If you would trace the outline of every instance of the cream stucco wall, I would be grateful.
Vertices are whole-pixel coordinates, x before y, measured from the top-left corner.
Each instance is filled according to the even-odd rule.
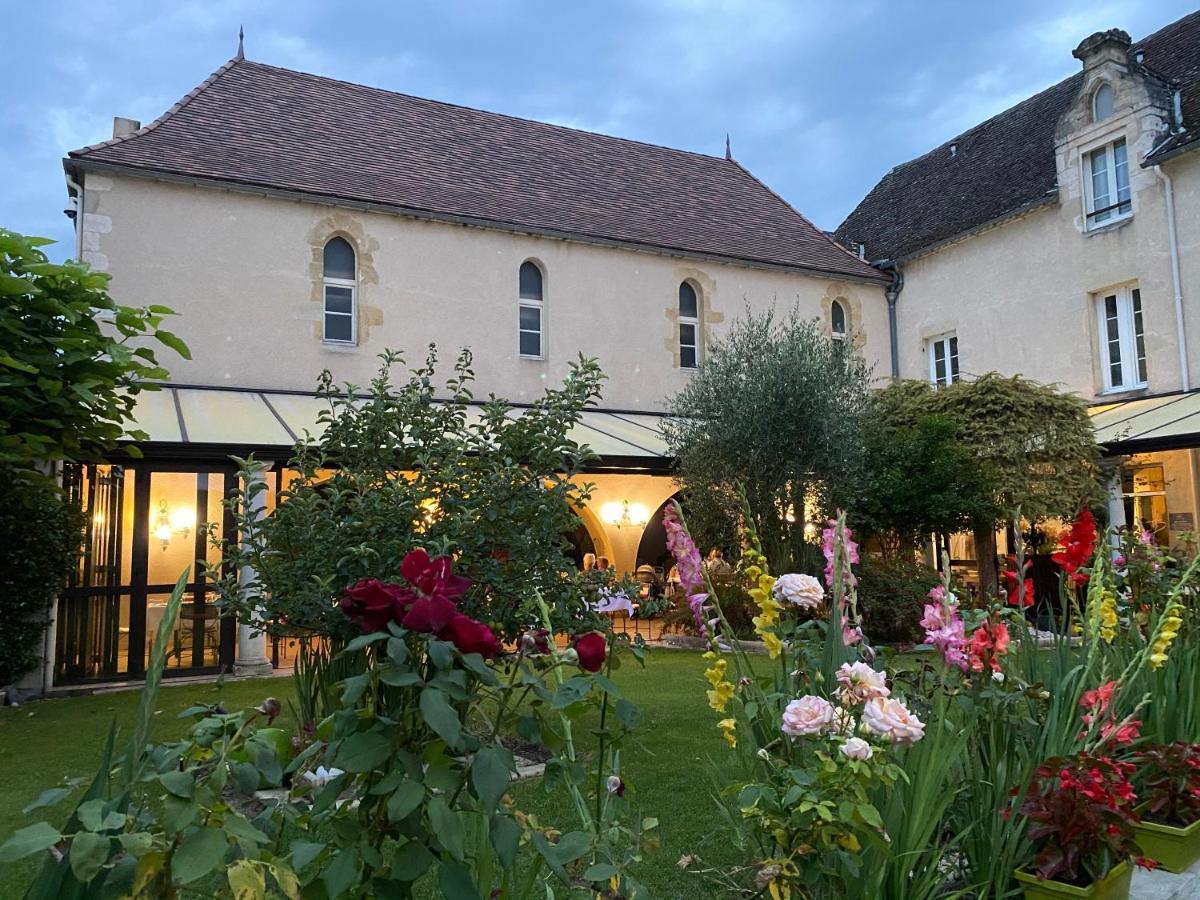
[[[889,371],[886,304],[879,285],[841,282],[791,272],[707,262],[214,189],[160,182],[138,177],[89,173],[85,183],[84,258],[112,273],[113,296],[125,304],[165,303],[181,315],[168,326],[189,342],[192,362],[163,355],[176,383],[311,390],[320,371],[329,367],[338,381],[367,382],[383,348],[402,350],[409,362],[420,361],[429,342],[437,342],[446,367],[459,346],[473,349],[479,396],[493,391],[514,401],[530,401],[561,380],[580,353],[598,358],[606,376],[604,407],[657,410],[691,377],[677,366],[676,313],[678,283],[690,278],[699,286],[707,341],[721,334],[747,305],[759,311],[775,303],[782,312],[797,303],[804,315],[824,319],[831,298],[845,297],[865,355],[881,376]],[[359,253],[359,345],[352,348],[321,343],[320,247],[334,233],[349,237]],[[545,361],[522,360],[517,353],[517,271],[523,260],[535,259],[545,271]]]
[[[1117,115],[1108,120],[1077,126],[1066,118],[1057,151],[1059,190],[1057,198],[1018,217],[903,262],[905,284],[898,306],[900,374],[909,378],[928,378],[927,339],[949,331],[957,333],[960,369],[965,376],[997,371],[1061,385],[1091,401],[1104,393],[1094,296],[1113,287],[1128,286],[1140,288],[1147,355],[1147,388],[1140,393],[1162,393],[1182,388],[1163,181],[1140,163],[1162,133],[1162,119],[1148,99],[1126,85],[1119,88]],[[1173,178],[1192,387],[1200,386],[1200,154],[1189,153],[1163,164],[1163,170]],[[1123,135],[1128,147],[1133,217],[1091,232],[1084,229],[1083,152]]]

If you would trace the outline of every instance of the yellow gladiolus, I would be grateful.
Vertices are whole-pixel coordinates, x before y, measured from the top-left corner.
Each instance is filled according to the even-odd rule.
[[[723,736],[731,749],[736,748],[737,744],[736,735],[736,720],[732,718],[726,718],[717,723],[719,729],[721,729]]]
[[[779,657],[783,649],[783,645],[779,637],[772,632],[767,632],[762,635],[763,641],[768,653],[770,659],[775,659]]]
[[[714,685],[714,689],[706,692],[708,699],[711,708],[718,712],[724,712],[729,701],[733,696],[735,692],[734,685],[726,681],[722,681]]]

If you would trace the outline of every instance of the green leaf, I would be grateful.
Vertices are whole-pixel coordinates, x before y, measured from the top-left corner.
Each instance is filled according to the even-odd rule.
[[[184,837],[173,856],[171,866],[173,879],[180,884],[188,884],[206,875],[223,862],[227,847],[226,835],[220,830],[202,827],[195,830]]]
[[[36,809],[51,806],[57,803],[70,794],[70,789],[64,788],[52,788],[43,791],[39,796],[22,810],[23,814],[27,814]]]
[[[380,679],[383,683],[393,687],[410,687],[422,684],[423,682],[419,674],[409,670],[403,670],[389,667],[382,670],[380,674]]]
[[[625,729],[631,731],[637,729],[641,723],[642,719],[642,714],[639,708],[632,702],[625,698],[619,698],[616,703],[615,710],[618,722]]]
[[[227,877],[234,900],[260,900],[266,896],[266,881],[264,872],[261,868],[249,859],[240,859],[232,864],[227,871]]]
[[[580,858],[591,849],[593,842],[593,836],[587,832],[575,831],[563,835],[554,847],[555,856],[564,866]]]
[[[361,698],[370,682],[370,677],[369,673],[365,673],[344,679],[341,683],[343,691],[342,696],[342,701],[344,705],[353,705]]]
[[[11,862],[50,848],[61,840],[63,836],[48,823],[39,822],[16,831],[0,848],[0,862]]]
[[[270,840],[268,836],[249,822],[244,816],[231,811],[225,814],[222,824],[226,832],[237,840],[253,844],[265,844]]]
[[[521,834],[521,826],[509,816],[498,815],[492,817],[490,827],[490,836],[492,844],[502,865],[506,869],[510,869],[515,865]]]
[[[116,830],[124,826],[127,816],[115,810],[106,810],[108,802],[98,798],[81,803],[76,811],[76,816],[84,829],[95,832]]]
[[[583,880],[591,882],[607,882],[612,876],[617,874],[619,870],[614,866],[608,863],[596,863],[587,868],[582,875]]]
[[[163,344],[176,352],[183,358],[187,360],[191,359],[191,353],[185,342],[173,333],[160,329],[155,331],[155,337]]]
[[[430,640],[427,646],[429,657],[430,659],[438,669],[449,669],[453,663],[453,645],[447,642],[436,640]]]
[[[556,855],[553,848],[542,833],[536,830],[531,832],[531,840],[535,848],[547,863],[556,876],[566,884],[570,885],[570,879],[566,871]]]
[[[94,878],[108,860],[112,841],[110,836],[89,832],[80,832],[73,838],[67,857],[72,873],[79,882],[86,884]]]
[[[349,642],[342,652],[343,655],[350,655],[380,640],[388,637],[387,632],[375,632],[357,637]]]
[[[472,784],[486,814],[493,811],[508,787],[510,773],[514,768],[511,752],[499,746],[482,747],[476,754],[470,766]]]
[[[237,763],[234,769],[234,775],[239,791],[245,795],[251,795],[259,788],[260,780],[260,774],[257,768],[250,762]]]
[[[479,891],[466,868],[461,863],[453,862],[443,862],[439,869],[438,881],[442,896],[448,900],[479,900]]]
[[[431,852],[417,840],[410,840],[399,848],[393,855],[391,871],[394,878],[401,881],[409,882],[414,881],[426,872],[433,863],[435,858]]]
[[[462,861],[465,857],[465,830],[460,816],[450,808],[443,797],[439,796],[433,798],[428,805],[428,813],[432,831],[440,843],[455,860]]]
[[[159,776],[159,781],[170,794],[185,799],[191,799],[194,794],[194,777],[191,772],[179,771],[170,771]]]
[[[555,709],[562,709],[584,699],[592,688],[590,679],[577,676],[567,680],[556,691],[551,705]]]
[[[336,765],[347,772],[356,773],[370,772],[388,759],[392,751],[391,742],[379,732],[369,731],[354,733],[342,743],[337,754]]]
[[[421,712],[427,724],[436,733],[453,749],[457,747],[461,736],[461,723],[457,713],[449,703],[444,693],[434,688],[426,688],[421,694],[419,704]]]
[[[320,855],[327,845],[323,843],[300,841],[292,841],[290,856],[293,868],[297,871],[302,870]]]
[[[402,820],[415,810],[425,798],[425,790],[422,785],[412,781],[406,781],[397,788],[388,799],[387,806],[387,813],[390,821],[395,822]]]
[[[334,854],[331,862],[322,874],[321,879],[330,898],[336,898],[349,890],[358,881],[359,865],[359,856],[357,851],[353,849],[345,849],[340,852]]]

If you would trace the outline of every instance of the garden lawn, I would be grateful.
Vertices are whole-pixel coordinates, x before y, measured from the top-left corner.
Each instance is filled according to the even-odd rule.
[[[624,693],[642,709],[644,720],[639,733],[643,746],[630,745],[624,752],[624,777],[631,791],[627,795],[645,815],[658,818],[660,825],[653,833],[661,844],[634,873],[659,899],[720,895],[719,889],[676,867],[681,855],[697,855],[708,865],[732,865],[742,859],[714,803],[713,761],[725,765],[730,759],[705,698],[704,664],[697,652],[661,650],[650,653],[644,670],[626,653],[615,678]],[[48,811],[39,809],[28,818],[20,811],[44,789],[59,784],[64,777],[93,775],[106,733],[114,716],[121,731],[128,732],[141,693],[128,691],[36,702],[0,710],[0,767],[6,774],[4,791],[0,791],[0,841]],[[265,696],[274,695],[285,701],[284,728],[295,727],[286,702],[292,691],[290,678],[167,686],[161,691],[151,737],[155,742],[181,737],[192,720],[178,720],[177,714],[193,704],[222,701],[229,710],[258,705]],[[565,791],[548,797],[534,785],[519,790],[519,803],[547,824],[567,830],[576,827]],[[39,862],[27,862],[7,867],[0,897],[20,897]],[[57,825],[66,816],[66,805],[49,810]],[[586,747],[586,721],[576,730]]]

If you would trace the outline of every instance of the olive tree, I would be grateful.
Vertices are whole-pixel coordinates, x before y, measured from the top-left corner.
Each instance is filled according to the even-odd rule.
[[[817,561],[810,533],[806,536],[805,506],[826,512],[851,500],[862,469],[861,421],[868,394],[871,371],[849,342],[832,340],[813,321],[803,319],[796,309],[781,317],[773,310],[757,314],[748,309],[710,349],[702,366],[672,402],[664,432],[671,451],[678,461],[678,478],[685,488],[691,526],[705,543],[735,545],[733,534],[741,514],[738,489],[744,488],[755,526],[769,556],[782,565],[811,570]]]

